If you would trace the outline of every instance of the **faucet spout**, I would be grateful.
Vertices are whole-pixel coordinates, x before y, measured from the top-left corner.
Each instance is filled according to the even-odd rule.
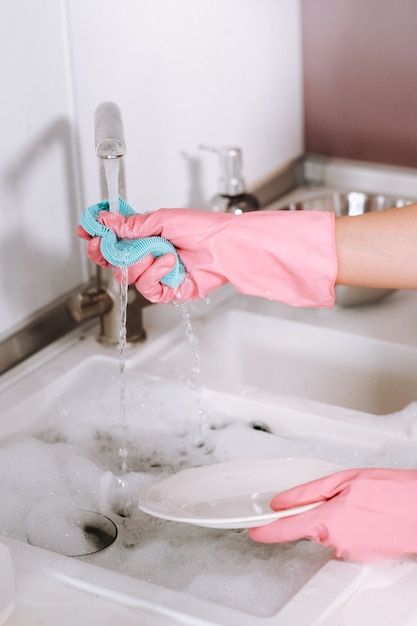
[[[111,102],[105,102],[98,106],[95,113],[95,134],[96,156],[102,159],[110,159],[119,158],[126,155],[126,147],[124,137],[123,127],[120,110],[117,105]]]

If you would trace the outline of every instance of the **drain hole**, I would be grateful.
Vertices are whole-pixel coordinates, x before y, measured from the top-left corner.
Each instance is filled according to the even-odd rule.
[[[261,431],[272,434],[272,432],[270,428],[264,423],[259,421],[255,421],[250,423],[250,427],[255,430],[260,431]]]

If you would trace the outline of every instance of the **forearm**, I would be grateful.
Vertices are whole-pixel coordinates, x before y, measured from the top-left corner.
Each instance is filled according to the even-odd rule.
[[[336,284],[375,287],[412,289],[417,288],[417,204],[404,207],[369,213],[359,216],[349,216],[336,218],[335,230],[338,267]]]

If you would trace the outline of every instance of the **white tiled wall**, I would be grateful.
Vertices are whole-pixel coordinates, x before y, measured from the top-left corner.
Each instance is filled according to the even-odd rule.
[[[24,0],[3,3],[0,25],[1,74],[2,149],[0,153],[0,299],[0,333],[6,334],[29,315],[83,281],[87,273],[84,255],[74,232],[82,208],[101,199],[97,161],[94,148],[94,110],[102,101],[115,101],[122,110],[128,154],[125,160],[128,199],[137,211],[165,206],[202,206],[217,189],[218,168],[215,156],[198,151],[198,143],[241,145],[244,151],[244,175],[251,183],[302,152],[302,117],[300,20],[298,0],[60,0],[42,0],[42,4]]]

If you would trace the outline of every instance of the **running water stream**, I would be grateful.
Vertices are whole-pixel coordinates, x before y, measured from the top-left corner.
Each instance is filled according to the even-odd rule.
[[[126,332],[128,293],[128,287],[127,268],[122,268],[122,278],[120,286],[120,316],[119,349],[119,397],[120,419],[120,427],[123,435],[122,440],[127,441],[126,400],[125,365]],[[104,165],[105,175],[107,184],[109,208],[110,212],[117,213],[119,210],[119,173],[120,169],[119,158],[113,159],[104,159]],[[127,445],[122,445],[118,452],[120,460],[120,469],[123,475],[128,471],[128,456]]]
[[[109,210],[114,213],[119,213],[119,178],[120,164],[118,158],[111,158],[109,159],[104,159],[104,168],[108,192]]]
[[[120,323],[119,346],[119,371],[120,385],[119,390],[120,422],[121,428],[126,440],[128,427],[127,423],[126,406],[126,392],[125,369],[125,357],[124,353],[126,347],[127,325],[128,281],[127,268],[122,268],[122,279],[120,289]],[[119,456],[121,460],[121,470],[123,474],[127,472],[128,468],[127,460],[128,456],[127,446],[125,445],[119,449]]]

